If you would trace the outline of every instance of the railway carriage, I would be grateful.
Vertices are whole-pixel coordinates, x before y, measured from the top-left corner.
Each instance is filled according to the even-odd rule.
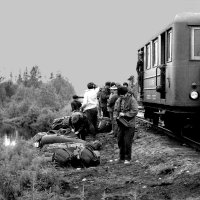
[[[138,49],[138,53],[143,52],[143,71],[141,88],[140,93],[141,98],[140,98],[145,110],[145,117],[151,119],[156,125],[161,118],[167,128],[172,130],[182,137],[199,142],[200,142],[200,136],[198,135],[196,130],[200,130],[200,75],[200,13],[183,13],[175,16],[174,21],[164,29],[145,43],[142,47]]]

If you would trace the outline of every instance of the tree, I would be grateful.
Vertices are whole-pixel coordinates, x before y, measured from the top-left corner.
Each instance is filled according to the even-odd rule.
[[[0,75],[0,83],[6,78]]]
[[[50,75],[50,80],[54,79],[54,75],[52,71]]]
[[[1,83],[0,86],[0,105],[3,106],[4,106],[4,102],[6,101],[6,93],[5,88]]]
[[[27,86],[28,84],[29,77],[30,77],[28,73],[27,66],[23,75],[23,82],[24,86]]]
[[[60,105],[58,101],[58,97],[57,95],[54,87],[51,86],[53,85],[47,84],[43,84],[39,90],[39,94],[37,100],[37,105],[41,108],[48,107],[52,110],[58,110],[60,107]]]
[[[57,74],[56,78],[50,81],[51,85],[55,88],[56,94],[57,94],[59,98],[59,102],[61,106],[63,106],[69,102],[72,96],[75,92],[74,88],[73,87],[69,81],[64,78],[63,78],[61,74]]]
[[[13,75],[11,71],[10,74],[10,80],[13,81]]]
[[[14,95],[16,91],[16,87],[18,86],[14,85],[12,81],[5,81],[7,82],[0,83],[0,101],[2,106],[4,106],[5,101],[6,103],[10,101],[10,98]]]
[[[17,81],[18,86],[19,85],[23,83],[23,78],[22,80],[21,72],[18,76]]]
[[[39,67],[37,66],[33,66],[30,72],[30,77],[28,83],[29,88],[31,86],[32,86],[36,88],[40,86],[39,85],[41,84],[40,78],[41,80],[41,74],[39,70]]]

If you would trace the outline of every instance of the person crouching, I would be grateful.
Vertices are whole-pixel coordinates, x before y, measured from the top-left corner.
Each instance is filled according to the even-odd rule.
[[[84,113],[80,112],[75,112],[70,116],[69,121],[70,126],[74,129],[75,133],[79,139],[85,140],[85,138],[88,133],[93,135],[95,134],[95,130],[94,127],[88,119],[86,115]]]

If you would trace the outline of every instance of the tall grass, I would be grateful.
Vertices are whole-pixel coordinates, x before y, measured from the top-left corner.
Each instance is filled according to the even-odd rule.
[[[54,166],[52,162],[45,161],[45,157],[33,147],[31,142],[26,141],[22,140],[18,142],[16,146],[4,146],[2,139],[0,142],[0,152],[1,150],[0,159],[0,194],[2,195],[2,199],[8,200],[23,199],[52,199],[47,196],[49,195],[54,196],[59,194],[62,190],[62,186],[64,181],[60,173]]]

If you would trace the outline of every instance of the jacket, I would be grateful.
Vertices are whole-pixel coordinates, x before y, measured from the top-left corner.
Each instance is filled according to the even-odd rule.
[[[82,106],[81,102],[77,100],[73,100],[71,103],[71,105],[72,111],[76,111],[80,110],[81,104]]]
[[[107,101],[109,98],[110,94],[110,90],[107,88],[103,88],[99,94],[98,97],[99,95],[99,105],[101,108],[106,107],[107,107]]]
[[[124,97],[119,97],[116,102],[114,107],[114,111],[113,115],[116,120],[119,116],[119,113],[122,112],[123,112],[125,116],[123,117],[129,121],[129,126],[131,127],[135,127],[135,116],[137,115],[138,111],[138,104],[136,100],[132,95],[128,94]]]
[[[115,103],[119,96],[117,95],[119,94],[111,94],[108,100],[107,107],[107,108],[109,112],[113,112],[114,111],[114,107]]]

